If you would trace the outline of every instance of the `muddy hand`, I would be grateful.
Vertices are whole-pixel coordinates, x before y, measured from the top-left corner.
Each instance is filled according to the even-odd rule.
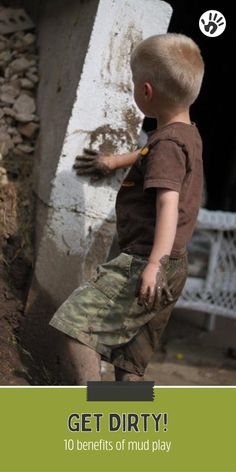
[[[96,151],[89,149],[84,148],[84,154],[76,157],[73,167],[76,171],[76,175],[93,175],[92,179],[93,181],[97,180],[102,177],[109,175],[112,171],[110,164],[111,156],[102,155],[102,154]]]
[[[136,296],[138,296],[138,304],[145,307],[149,311],[158,306],[161,300],[164,293],[166,298],[169,302],[173,301],[173,297],[168,286],[167,275],[167,266],[169,258],[168,256],[164,256],[159,260],[159,265],[149,262],[141,275],[137,289]]]
[[[156,275],[156,291],[154,303],[160,303],[163,293],[165,294],[166,299],[169,303],[173,301],[173,297],[171,293],[168,285],[167,274],[167,268],[169,260],[169,256],[163,256],[160,260],[160,266],[159,270]]]

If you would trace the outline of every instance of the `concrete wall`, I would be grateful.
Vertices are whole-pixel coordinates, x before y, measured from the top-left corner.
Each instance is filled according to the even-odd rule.
[[[95,1],[79,2],[71,2],[68,10],[63,1],[45,3],[41,14],[39,44],[41,55],[41,77],[38,100],[41,119],[41,131],[38,145],[37,194],[41,203],[38,214],[40,241],[35,272],[35,276],[40,287],[48,293],[56,305],[60,304],[72,290],[90,276],[97,264],[106,259],[113,238],[115,221],[114,206],[116,194],[124,175],[122,171],[112,178],[104,180],[100,183],[91,185],[88,178],[77,178],[72,169],[74,158],[82,151],[85,146],[105,152],[125,152],[132,149],[137,142],[142,117],[132,98],[132,84],[129,63],[129,55],[134,45],[147,36],[167,31],[172,8],[165,2],[154,0],[100,0],[99,5]]]

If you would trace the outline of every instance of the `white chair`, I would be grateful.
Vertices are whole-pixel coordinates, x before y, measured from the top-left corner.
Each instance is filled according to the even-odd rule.
[[[202,261],[205,257],[205,271],[201,270],[198,277],[191,273],[191,263],[190,266],[190,272],[182,294],[175,307],[199,311],[209,314],[207,318],[206,329],[211,330],[214,328],[215,316],[219,315],[236,318],[236,213],[225,212],[221,211],[212,211],[204,209],[200,209],[197,222],[196,232],[200,237],[200,241],[203,251]],[[196,258],[200,257],[199,246]],[[190,243],[189,254],[191,260],[191,245]]]

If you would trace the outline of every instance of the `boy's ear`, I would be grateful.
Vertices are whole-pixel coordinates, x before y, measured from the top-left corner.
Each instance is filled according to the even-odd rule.
[[[148,82],[145,82],[144,87],[145,99],[148,101],[152,99],[153,95],[153,89],[152,85]]]

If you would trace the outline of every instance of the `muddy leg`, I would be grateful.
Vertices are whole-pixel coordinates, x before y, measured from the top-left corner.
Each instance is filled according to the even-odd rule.
[[[87,385],[87,381],[101,381],[101,356],[95,351],[89,347],[68,336],[64,336],[64,357],[63,364],[65,372],[65,376],[69,381],[69,385]]]
[[[143,381],[144,379],[144,377],[129,372],[117,367],[115,367],[115,377],[116,381],[131,381],[136,382]]]

